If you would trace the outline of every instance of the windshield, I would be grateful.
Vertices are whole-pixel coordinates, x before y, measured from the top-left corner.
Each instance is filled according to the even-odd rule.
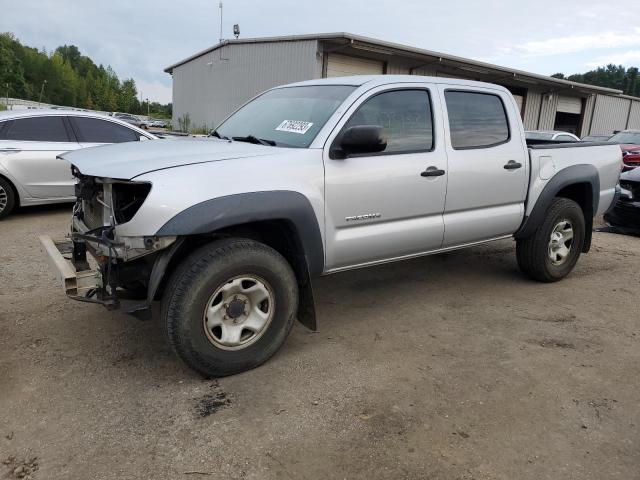
[[[271,90],[261,95],[237,111],[216,129],[215,136],[237,140],[269,144],[286,147],[305,148],[309,146],[317,134],[337,108],[356,87],[339,85],[322,85],[320,86],[311,86],[289,87]]]
[[[608,142],[623,144],[635,144],[640,145],[640,132],[619,132],[611,137]]]

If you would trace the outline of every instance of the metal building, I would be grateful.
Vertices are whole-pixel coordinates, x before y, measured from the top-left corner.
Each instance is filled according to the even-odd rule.
[[[192,128],[213,128],[235,109],[260,92],[277,85],[316,78],[362,74],[407,74],[470,79],[503,85],[513,93],[520,108],[526,130],[556,129],[572,132],[581,137],[590,134],[611,134],[615,130],[631,128],[640,129],[640,98],[625,96],[618,90],[588,85],[493,65],[468,59],[346,33],[308,35],[226,40],[164,69],[173,76],[173,122],[176,127],[188,115]]]

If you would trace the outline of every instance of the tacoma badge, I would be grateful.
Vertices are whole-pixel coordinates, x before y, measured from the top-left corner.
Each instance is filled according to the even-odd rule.
[[[345,221],[352,221],[367,220],[381,217],[381,213],[370,213],[372,214],[367,214],[351,216],[345,217]]]

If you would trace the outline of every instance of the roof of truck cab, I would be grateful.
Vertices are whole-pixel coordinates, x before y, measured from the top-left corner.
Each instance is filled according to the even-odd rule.
[[[302,86],[331,85],[346,85],[359,87],[365,85],[372,87],[401,83],[417,83],[440,84],[481,87],[507,91],[505,87],[490,83],[470,80],[441,77],[410,75],[359,75],[355,76],[334,77],[302,81],[279,86],[274,88],[282,88]]]

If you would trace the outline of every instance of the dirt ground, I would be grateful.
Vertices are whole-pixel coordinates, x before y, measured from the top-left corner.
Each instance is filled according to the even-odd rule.
[[[0,463],[0,477],[14,478],[16,469],[39,479],[474,479],[625,479],[640,479],[640,317],[637,294],[640,283],[640,239],[607,233],[595,233],[592,253],[582,257],[572,276],[557,284],[539,284],[524,279],[516,267],[514,242],[505,241],[461,251],[327,277],[315,283],[321,331],[312,334],[297,324],[282,350],[264,366],[244,374],[213,381],[200,378],[174,357],[165,343],[158,319],[142,322],[124,314],[66,300],[48,268],[36,237],[42,233],[59,235],[66,231],[69,215],[67,206],[24,210],[0,223]]]

